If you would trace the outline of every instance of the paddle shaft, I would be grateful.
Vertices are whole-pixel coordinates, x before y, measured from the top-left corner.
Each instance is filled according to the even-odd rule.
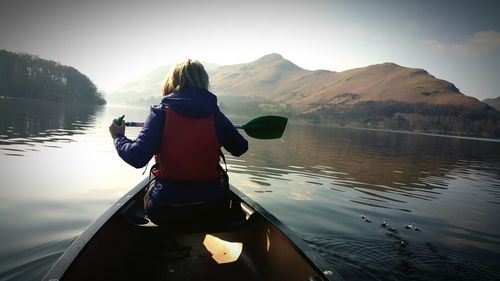
[[[274,139],[281,138],[287,123],[287,118],[279,116],[261,116],[251,120],[245,124],[238,124],[233,126],[237,129],[243,129],[248,136],[259,139]],[[145,122],[125,122],[125,125],[131,127],[143,127]],[[122,117],[116,119],[123,119],[123,115]]]
[[[124,124],[128,127],[142,127],[144,126],[144,122],[127,122]],[[241,124],[237,124],[233,126],[237,129],[243,129],[243,126],[245,126]]]
[[[129,127],[142,127],[144,126],[144,122],[126,122],[125,125]]]

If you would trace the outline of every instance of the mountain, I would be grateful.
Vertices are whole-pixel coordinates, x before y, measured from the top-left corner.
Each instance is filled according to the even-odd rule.
[[[483,102],[489,105],[499,111],[500,111],[500,96],[495,98],[490,98],[483,100]]]
[[[486,105],[474,98],[464,95],[451,83],[434,77],[424,70],[404,67],[391,63],[386,63],[340,72],[335,72],[323,70],[315,71],[304,70],[277,54],[271,54],[251,63],[219,67],[211,77],[212,88],[217,95],[222,96],[262,97],[275,102],[284,103],[301,112],[312,112],[325,106],[334,105],[353,105],[361,102],[372,101],[393,101],[413,104],[418,103],[425,103],[435,105],[452,105],[478,109],[484,108]]]
[[[250,63],[219,67],[211,76],[212,89],[219,97],[221,110],[231,113],[253,115],[270,113],[286,115],[294,119],[312,123],[321,123],[370,128],[382,128],[387,129],[494,137],[500,137],[500,113],[488,105],[472,97],[464,95],[454,84],[435,77],[423,69],[403,67],[393,63],[385,63],[339,72],[322,70],[310,71],[301,68],[277,54],[270,54]]]
[[[75,102],[103,105],[106,101],[89,78],[81,73],[75,68],[61,65],[53,61],[47,60],[28,54],[20,54],[11,52],[4,50],[0,50],[0,96],[31,98],[54,101]]]
[[[386,63],[340,72],[321,70],[312,71],[303,69],[278,54],[271,54],[249,63],[221,66],[203,63],[210,75],[211,90],[220,97],[242,97],[268,100],[274,102],[286,104],[299,112],[311,112],[328,105],[351,105],[368,101],[396,101],[406,103],[425,103],[437,105],[454,105],[469,108],[485,108],[485,104],[472,97],[462,94],[452,83],[436,78],[423,69],[409,68],[400,66],[393,63]],[[153,70],[124,85],[109,94],[109,100],[118,100],[136,102],[141,100],[158,99],[163,81],[171,65],[164,65]]]
[[[276,114],[285,115],[295,120],[310,123],[322,123],[371,128],[385,128],[397,130],[419,131],[494,137],[500,137],[500,113],[487,104],[464,94],[452,83],[435,77],[422,69],[405,67],[392,63],[385,63],[339,72],[323,70],[305,70],[278,54],[269,54],[253,62],[233,65],[220,66],[209,70],[211,90],[218,96],[220,109],[228,114],[254,116],[262,114]],[[114,94],[123,98],[131,96],[134,101],[146,104],[158,103],[160,99],[160,86],[167,71],[165,67],[154,71],[119,90]]]

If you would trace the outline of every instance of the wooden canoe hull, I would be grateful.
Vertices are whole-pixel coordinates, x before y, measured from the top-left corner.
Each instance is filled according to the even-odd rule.
[[[144,194],[144,190],[148,183],[146,178],[110,208],[78,237],[53,266],[43,280],[215,280],[343,280],[333,269],[329,268],[319,255],[313,251],[288,228],[252,200],[247,197],[231,186],[231,212],[240,214],[242,219],[207,229],[186,231],[169,229],[149,224],[136,224],[126,216],[138,211],[137,206]],[[214,244],[215,253],[210,248],[209,243]]]

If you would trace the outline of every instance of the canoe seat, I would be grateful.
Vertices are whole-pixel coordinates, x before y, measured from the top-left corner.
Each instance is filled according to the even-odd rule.
[[[225,209],[224,212],[224,216],[219,217],[216,221],[207,222],[203,218],[196,222],[188,224],[180,224],[158,225],[148,219],[142,206],[138,202],[137,200],[130,200],[127,205],[123,207],[120,216],[123,222],[127,223],[129,225],[139,228],[153,228],[167,232],[180,233],[215,232],[225,232],[237,230],[246,224],[249,217],[239,206],[233,206],[233,204],[228,204],[227,212]],[[179,209],[179,212],[182,213],[182,209],[187,207],[173,207]]]

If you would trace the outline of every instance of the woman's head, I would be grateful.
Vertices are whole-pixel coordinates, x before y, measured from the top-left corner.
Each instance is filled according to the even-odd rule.
[[[193,60],[188,59],[186,62],[180,63],[174,66],[168,73],[164,83],[162,91],[162,95],[165,96],[175,91],[179,91],[188,88],[200,88],[208,90],[209,86],[209,79],[208,75],[203,66],[199,61]]]

